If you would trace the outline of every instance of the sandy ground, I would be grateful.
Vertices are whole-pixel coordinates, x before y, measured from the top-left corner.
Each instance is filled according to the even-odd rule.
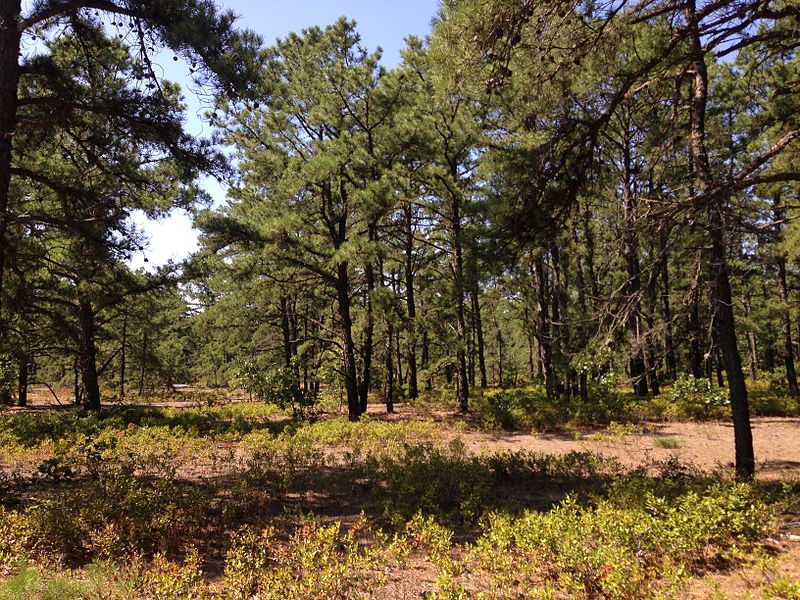
[[[616,458],[625,466],[636,466],[650,459],[661,461],[675,456],[683,463],[690,463],[703,470],[728,470],[734,466],[734,443],[732,426],[728,423],[712,422],[699,423],[681,422],[677,423],[647,424],[640,427],[641,432],[625,435],[609,435],[600,430],[548,433],[495,433],[469,432],[465,436],[474,451],[505,449],[561,454],[573,451],[591,451]],[[765,477],[782,477],[791,473],[800,474],[800,419],[786,419],[766,418],[753,420],[754,447],[759,475]],[[676,448],[664,448],[657,445],[662,440],[671,440]]]
[[[726,472],[733,468],[735,459],[733,428],[731,422],[678,422],[625,425],[610,434],[606,427],[586,428],[568,428],[547,432],[509,432],[505,431],[489,432],[476,430],[468,425],[458,433],[473,452],[490,452],[498,450],[525,451],[552,454],[561,454],[577,451],[589,451],[616,458],[625,466],[634,467],[653,460],[662,461],[674,456],[682,463],[691,464],[705,471],[719,470]],[[752,425],[758,476],[773,479],[797,476],[800,480],[800,418],[770,418],[753,418]],[[391,420],[426,418],[408,405],[396,405],[396,415],[386,415],[383,406],[371,404],[369,413],[372,417]],[[458,412],[440,411],[427,416],[445,424],[451,424],[464,419]],[[665,442],[676,447],[666,448],[657,445]],[[624,435],[619,434],[620,429],[631,431]]]

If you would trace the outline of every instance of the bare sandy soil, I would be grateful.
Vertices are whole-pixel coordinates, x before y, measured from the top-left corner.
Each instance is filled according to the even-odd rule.
[[[734,466],[734,452],[733,429],[729,423],[711,422],[681,422],[677,423],[645,424],[639,432],[625,435],[605,433],[601,430],[548,433],[491,433],[471,432],[465,435],[469,444],[475,451],[505,449],[559,454],[574,451],[588,450],[617,458],[624,466],[637,466],[651,459],[660,461],[675,456],[682,463],[689,463],[705,471],[716,470],[727,471]],[[800,419],[784,419],[769,418],[753,420],[754,445],[759,476],[767,478],[784,477],[790,473],[800,474]],[[658,444],[671,444],[673,448],[662,447]]]
[[[589,451],[615,458],[624,466],[631,467],[675,457],[682,463],[692,465],[704,471],[731,471],[734,464],[734,445],[733,428],[730,422],[685,422],[651,423],[613,427],[579,428],[568,428],[547,432],[496,431],[488,432],[475,429],[458,412],[440,411],[427,416],[448,425],[464,420],[465,429],[457,432],[474,452],[491,452],[499,450],[524,451],[552,454],[563,454],[575,451]],[[800,418],[755,418],[752,422],[758,477],[772,479],[800,476]],[[426,417],[407,405],[396,405],[396,415],[386,415],[382,406],[372,405],[369,412],[371,417],[392,420],[406,420]]]

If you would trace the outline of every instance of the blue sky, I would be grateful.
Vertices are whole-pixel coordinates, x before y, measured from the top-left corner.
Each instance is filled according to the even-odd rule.
[[[383,50],[383,64],[390,68],[398,64],[405,37],[412,34],[422,37],[430,33],[431,21],[438,11],[439,0],[347,0],[341,1],[319,0],[282,0],[263,2],[252,0],[219,0],[223,6],[232,10],[239,16],[238,25],[251,29],[260,34],[268,46],[291,32],[315,25],[323,27],[334,22],[341,16],[356,20],[363,44],[371,51],[380,46]],[[158,222],[149,222],[139,215],[133,220],[151,239],[146,251],[135,256],[132,262],[134,268],[145,266],[144,257],[148,257],[150,267],[165,263],[169,259],[180,261],[197,248],[197,236],[191,225],[190,216],[179,212]],[[186,89],[189,119],[188,128],[196,134],[209,130],[196,119],[195,114],[201,112],[197,103]],[[206,181],[205,186],[218,202],[224,198],[224,191],[214,182]],[[167,77],[180,82],[182,75],[166,60]]]

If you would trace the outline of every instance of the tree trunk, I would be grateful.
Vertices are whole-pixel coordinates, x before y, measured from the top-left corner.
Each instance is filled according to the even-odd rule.
[[[147,365],[148,343],[148,335],[146,327],[143,332],[142,343],[140,358],[140,373],[138,390],[138,394],[140,397],[144,395],[145,378]],[[215,379],[216,377],[216,370],[215,372]]]
[[[661,288],[660,292],[661,314],[664,325],[664,334],[665,368],[668,380],[673,381],[677,378],[677,365],[675,353],[670,302],[670,283],[669,268],[667,248],[667,236],[665,233],[660,235],[660,248],[661,258],[660,270]]]
[[[120,363],[119,378],[119,401],[123,403],[125,396],[126,374],[126,358],[127,336],[127,326],[128,316],[126,312],[123,317],[121,336]]]
[[[690,366],[692,375],[696,379],[703,379],[703,355],[701,349],[701,335],[699,309],[699,291],[695,288],[691,293],[690,301],[689,320],[690,354]]]
[[[292,355],[292,339],[290,325],[288,302],[287,298],[284,294],[280,296],[279,306],[281,322],[281,328],[283,344],[284,366],[289,367],[291,363]]]
[[[504,388],[504,374],[503,370],[504,364],[504,344],[501,327],[495,319],[496,336],[496,340],[498,348],[498,387]]]
[[[27,398],[29,375],[29,365],[31,358],[29,354],[25,353],[20,359],[18,365],[18,393],[17,404],[19,407],[23,407],[27,406]]]
[[[355,356],[355,347],[352,335],[352,323],[350,307],[350,289],[348,269],[348,264],[345,262],[338,264],[336,285],[339,311],[341,321],[343,354],[343,367],[348,406],[348,416],[351,421],[356,421],[365,412],[360,401]]]
[[[594,255],[595,244],[591,224],[591,216],[588,202],[586,208],[583,214],[583,223],[586,251],[586,261],[590,290],[592,297],[592,301],[593,305],[597,303],[599,296],[599,286],[598,279],[595,268]]]
[[[791,331],[792,325],[789,304],[789,292],[787,283],[786,268],[787,259],[785,254],[778,252],[776,259],[778,274],[779,293],[781,304],[781,313],[783,348],[783,355],[789,394],[796,397],[799,393],[794,360],[794,354]],[[782,227],[781,223],[786,217],[786,210],[781,201],[781,197],[778,193],[774,199],[773,211],[775,220],[778,224],[778,231],[781,239],[780,231]]]
[[[389,414],[394,413],[394,406],[393,402],[394,396],[394,365],[393,352],[394,332],[391,322],[387,322],[387,334],[385,362],[386,376],[385,399],[386,409]]]
[[[783,355],[789,394],[795,397],[799,395],[798,384],[794,360],[794,355],[791,332],[792,327],[789,306],[789,298],[786,271],[786,257],[780,254],[777,259],[779,290],[782,312],[782,323]]]
[[[479,293],[479,286],[476,278],[472,292],[473,304],[473,309],[475,317],[475,328],[477,339],[478,366],[480,377],[480,388],[486,388],[488,384],[487,379],[485,356],[485,345],[483,332],[482,321]]]
[[[639,252],[636,225],[637,194],[635,188],[631,151],[631,141],[625,138],[622,142],[623,154],[623,207],[624,217],[623,252],[625,261],[627,280],[625,288],[628,305],[627,327],[632,339],[632,347],[629,359],[629,371],[634,393],[640,397],[647,396],[648,390],[642,327],[640,294],[641,290]]]
[[[738,349],[726,252],[726,230],[723,211],[727,200],[715,191],[713,178],[706,148],[706,134],[705,125],[708,76],[700,36],[694,0],[688,0],[686,13],[692,57],[689,66],[694,75],[690,110],[692,151],[694,156],[694,165],[701,193],[706,195],[708,218],[706,231],[711,243],[709,270],[714,317],[719,344],[725,363],[734,428],[735,452],[735,464],[737,475],[750,478],[755,472],[755,460],[747,392]]]
[[[523,317],[524,321],[523,325],[527,340],[528,352],[528,364],[529,378],[531,382],[534,382],[536,378],[536,363],[534,351],[534,328],[530,321],[530,312],[527,297],[524,301],[524,310]]]
[[[408,392],[410,400],[418,397],[418,384],[416,350],[417,345],[416,326],[416,309],[414,293],[414,270],[413,259],[414,241],[413,218],[413,207],[410,205],[405,208],[405,224],[406,228],[405,251],[405,275],[407,322],[407,352],[408,378]]]
[[[540,355],[540,363],[542,368],[547,397],[553,399],[556,393],[556,374],[553,366],[552,357],[551,334],[546,276],[544,270],[544,260],[540,255],[535,262],[535,273],[537,294],[536,327],[536,337]]]
[[[81,385],[80,378],[80,362],[78,357],[75,357],[73,364],[73,380],[74,404],[77,406],[81,405],[82,401]]]
[[[100,392],[98,379],[96,359],[94,314],[91,303],[84,299],[78,299],[79,334],[79,357],[81,376],[85,393],[84,407],[90,410],[99,410],[101,406]]]
[[[452,242],[454,254],[453,265],[454,288],[456,315],[456,331],[458,344],[456,351],[457,365],[457,398],[460,412],[467,412],[469,405],[469,389],[465,347],[466,330],[465,317],[465,300],[462,239],[460,204],[461,199],[457,195],[452,198]]]
[[[21,0],[1,0],[0,5],[0,352],[4,352],[7,347],[6,337],[8,332],[6,324],[8,316],[4,299],[4,279],[6,256],[6,234],[9,216],[11,168],[14,136],[16,125],[18,98],[19,67],[18,65],[21,35],[18,25],[21,12]]]
[[[424,369],[428,370],[430,365],[430,343],[427,329],[424,329],[422,335],[422,350],[421,355],[422,365]],[[428,371],[425,384],[426,390],[431,392],[433,383],[430,371]]]
[[[563,365],[563,378],[562,389],[566,399],[569,399],[573,391],[574,373],[569,364],[568,356],[571,350],[571,339],[568,305],[569,274],[568,270],[569,264],[567,260],[562,260],[562,251],[558,244],[551,242],[550,251],[553,269],[553,323],[558,333],[555,337],[557,341],[558,355]]]
[[[371,379],[374,327],[374,320],[372,298],[375,287],[375,274],[373,262],[369,260],[365,266],[366,292],[365,302],[366,320],[363,333],[362,348],[363,367],[361,380],[359,386],[359,397],[361,404],[361,412],[366,413],[368,404],[368,397],[371,386]],[[370,223],[368,232],[369,242],[377,241],[376,225]]]
[[[756,335],[752,327],[748,327],[745,333],[748,346],[748,353],[749,373],[752,381],[756,381],[757,377],[757,354]],[[752,310],[750,291],[748,283],[745,281],[742,299],[744,317],[749,320]]]
[[[473,293],[469,294],[470,303],[469,322],[467,340],[467,357],[468,379],[469,384],[473,390],[476,386],[476,344],[475,321],[474,300]]]

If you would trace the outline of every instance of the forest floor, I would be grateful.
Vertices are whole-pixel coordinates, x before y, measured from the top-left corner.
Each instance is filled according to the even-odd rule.
[[[421,410],[407,404],[395,404],[395,414],[387,415],[382,405],[370,405],[369,414],[373,418],[395,421],[403,421],[431,418],[449,428],[456,423],[465,424],[458,431],[473,452],[506,450],[556,454],[589,451],[614,458],[627,467],[635,467],[673,457],[683,463],[692,465],[704,471],[731,471],[734,465],[733,429],[731,422],[719,421],[693,422],[652,422],[586,427],[567,426],[548,431],[483,431],[474,427],[470,419],[457,411],[435,410]],[[800,476],[800,418],[756,417],[751,420],[758,477],[766,479],[779,479],[788,476]]]
[[[756,483],[737,484],[733,477],[733,433],[728,421],[623,421],[594,426],[566,424],[543,431],[486,429],[473,412],[465,415],[432,403],[397,403],[394,415],[373,403],[365,423],[348,423],[334,401],[317,423],[300,424],[274,407],[247,402],[243,394],[222,397],[183,387],[176,396],[105,408],[98,417],[57,405],[48,390],[35,390],[30,408],[0,411],[0,598],[364,598],[445,600],[503,598],[800,598],[800,417],[759,417],[752,420],[758,471]]]

